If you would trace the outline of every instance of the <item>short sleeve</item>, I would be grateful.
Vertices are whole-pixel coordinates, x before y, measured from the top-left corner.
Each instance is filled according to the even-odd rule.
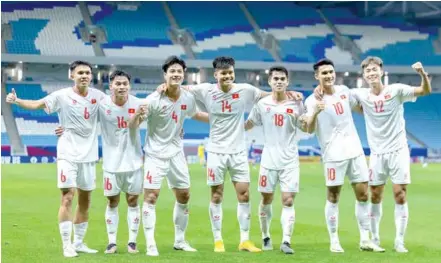
[[[190,95],[189,100],[189,106],[190,106],[188,111],[187,114],[188,117],[193,117],[198,111],[198,110],[195,99],[194,99],[193,95]]]
[[[194,85],[190,85],[188,91],[194,96],[195,100],[196,100],[205,104],[204,98],[208,92],[209,89],[212,84],[208,83],[201,83],[203,84]]]
[[[254,86],[249,84],[242,84],[240,85],[244,85],[245,95],[250,102],[257,103],[261,97],[262,91]]]
[[[261,115],[259,108],[259,105],[254,105],[248,117],[248,120],[252,122],[255,126],[262,126],[262,122]]]
[[[305,113],[307,117],[309,117],[313,116],[314,113],[315,101],[314,97],[311,97],[315,95],[311,95],[306,99],[305,103],[305,107],[306,111]]]
[[[55,112],[59,112],[61,108],[60,104],[60,100],[61,96],[62,95],[64,90],[62,89],[63,90],[58,90],[50,94],[43,98],[43,100],[45,104],[45,109],[44,109],[47,114],[51,114]]]
[[[392,89],[396,89],[397,93],[398,94],[402,103],[407,102],[415,102],[416,100],[415,91],[415,87],[410,86],[405,84],[400,84],[402,83],[398,84],[393,84],[392,87],[393,85]]]

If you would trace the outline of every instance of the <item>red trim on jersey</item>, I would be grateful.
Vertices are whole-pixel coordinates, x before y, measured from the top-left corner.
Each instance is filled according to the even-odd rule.
[[[239,98],[239,94],[238,93],[234,93],[233,95],[232,93],[232,99],[238,99]]]
[[[181,105],[181,110],[186,110],[187,109],[187,105]]]

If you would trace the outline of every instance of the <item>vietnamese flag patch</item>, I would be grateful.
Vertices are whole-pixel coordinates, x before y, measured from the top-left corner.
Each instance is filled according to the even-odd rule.
[[[232,99],[238,99],[239,98],[239,94],[238,93],[234,93],[233,95],[232,93]]]
[[[187,109],[187,105],[181,105],[181,110],[186,110]]]
[[[344,94],[340,96],[342,100],[343,99],[346,99],[346,94],[345,96]]]
[[[129,114],[134,114],[135,113],[135,109],[133,108],[129,108],[128,111]]]
[[[293,113],[293,109],[289,108],[287,108],[286,111],[287,113],[291,113],[292,114]]]
[[[91,102],[93,104],[97,103],[96,102],[96,99],[92,99]]]
[[[390,94],[386,94],[384,97],[386,100],[391,98],[391,95]]]

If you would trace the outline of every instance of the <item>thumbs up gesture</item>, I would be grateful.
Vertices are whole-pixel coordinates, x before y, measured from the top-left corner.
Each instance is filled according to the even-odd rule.
[[[6,98],[6,102],[8,103],[15,104],[17,99],[17,97],[14,87],[11,92],[11,93],[8,94]]]

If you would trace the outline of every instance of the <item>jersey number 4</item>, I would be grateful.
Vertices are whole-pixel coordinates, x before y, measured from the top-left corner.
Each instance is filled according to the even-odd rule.
[[[173,110],[172,117],[172,118],[175,122],[176,124],[178,121],[178,116]]]

